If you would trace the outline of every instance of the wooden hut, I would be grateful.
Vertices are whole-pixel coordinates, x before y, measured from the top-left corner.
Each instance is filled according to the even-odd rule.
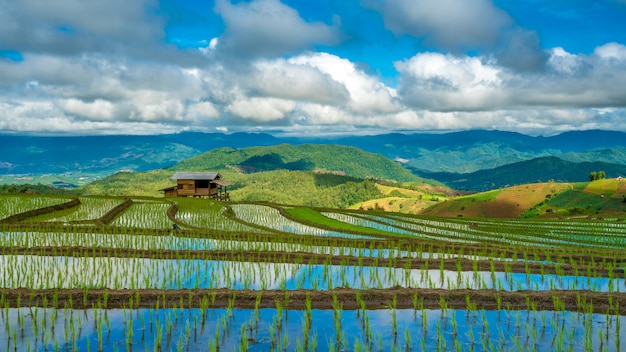
[[[164,192],[165,197],[208,197],[221,200],[229,200],[229,195],[225,188],[231,185],[230,183],[223,181],[220,174],[216,172],[177,172],[169,179],[176,181],[176,186],[166,188],[160,190]]]

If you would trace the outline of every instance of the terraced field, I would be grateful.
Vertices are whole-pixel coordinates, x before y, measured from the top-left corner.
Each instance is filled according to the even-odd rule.
[[[626,334],[626,224],[618,219],[534,220],[413,216],[398,213],[282,206],[271,204],[229,204],[200,199],[67,198],[32,195],[1,195],[0,203],[0,346],[7,351],[105,350],[222,351],[240,350],[353,351],[379,350],[506,351],[622,351]]]

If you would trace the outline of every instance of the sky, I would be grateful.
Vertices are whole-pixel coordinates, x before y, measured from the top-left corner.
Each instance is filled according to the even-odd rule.
[[[596,129],[626,131],[626,0],[264,0],[19,0],[0,0],[0,133],[48,135],[154,134],[190,131],[213,132],[267,132],[275,135],[318,136],[462,131],[477,129],[513,131],[533,135],[554,135],[565,131]]]

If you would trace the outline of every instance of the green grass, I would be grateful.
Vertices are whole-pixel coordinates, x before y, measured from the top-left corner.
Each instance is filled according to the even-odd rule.
[[[500,192],[501,194],[502,189],[498,189],[498,190],[489,191],[471,195],[458,197],[457,200],[463,200],[473,202],[484,202],[493,200]]]
[[[388,235],[398,237],[398,234],[374,229],[372,228],[353,225],[344,222],[329,218],[310,208],[284,208],[285,213],[295,218],[311,223],[318,224],[318,225],[340,231],[364,233],[373,235],[380,234]]]
[[[606,179],[594,181],[589,183],[585,189],[585,192],[593,193],[598,195],[602,194],[609,197],[613,196],[617,190],[618,185],[618,181],[614,179]]]
[[[577,207],[592,210],[606,210],[610,209],[619,210],[625,207],[621,199],[611,198],[607,196],[603,198],[599,195],[573,190],[568,190],[563,192],[562,192],[547,202],[547,205],[560,208],[572,208]]]

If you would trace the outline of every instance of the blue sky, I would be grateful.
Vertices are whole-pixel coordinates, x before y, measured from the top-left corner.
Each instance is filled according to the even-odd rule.
[[[243,131],[293,135],[367,134],[393,132],[439,132],[475,129],[497,129],[537,135],[550,135],[571,130],[598,129],[626,131],[626,0],[555,0],[551,1],[465,0],[256,0],[250,1],[100,0],[0,0],[0,132],[68,135],[169,133],[182,131],[231,132]]]

